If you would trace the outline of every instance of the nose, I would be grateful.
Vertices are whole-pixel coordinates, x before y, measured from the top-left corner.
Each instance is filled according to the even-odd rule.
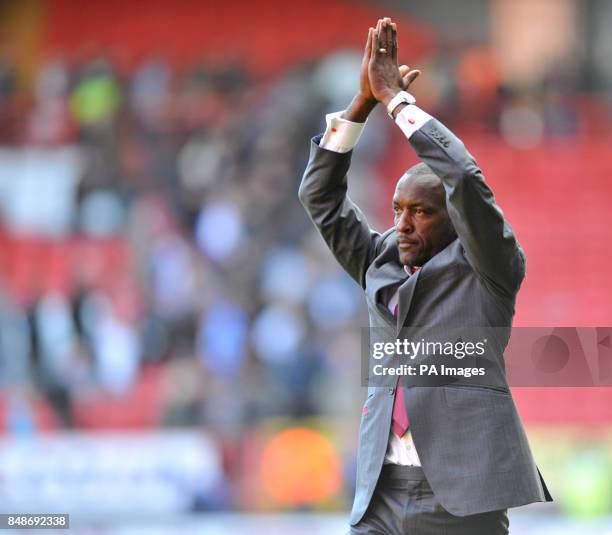
[[[397,231],[402,233],[409,234],[414,230],[414,226],[412,220],[410,212],[406,209],[401,212],[396,218],[395,226]]]

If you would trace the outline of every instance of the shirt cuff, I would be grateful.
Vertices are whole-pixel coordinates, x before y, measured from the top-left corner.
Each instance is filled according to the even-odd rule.
[[[326,114],[326,130],[319,144],[320,147],[334,152],[343,153],[351,151],[356,145],[362,133],[365,123],[352,122],[340,117],[343,111]]]
[[[408,139],[427,122],[433,117],[415,105],[411,104],[404,107],[396,117],[395,122],[404,133]]]

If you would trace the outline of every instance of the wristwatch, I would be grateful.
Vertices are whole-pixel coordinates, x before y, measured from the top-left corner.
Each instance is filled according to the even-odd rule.
[[[391,100],[387,106],[387,112],[389,116],[393,119],[393,112],[398,105],[402,103],[405,103],[409,105],[417,103],[415,97],[409,93],[405,91],[399,91]]]

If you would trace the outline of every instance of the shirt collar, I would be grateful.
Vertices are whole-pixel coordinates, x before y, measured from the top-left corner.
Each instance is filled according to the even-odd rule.
[[[420,268],[420,266],[410,266],[404,265],[404,269],[406,273],[410,275],[416,273]]]

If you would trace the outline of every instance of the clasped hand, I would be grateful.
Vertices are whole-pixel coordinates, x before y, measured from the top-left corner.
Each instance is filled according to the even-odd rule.
[[[398,66],[397,58],[398,54],[397,31],[396,25],[389,17],[378,20],[376,28],[369,28],[360,74],[360,96],[366,101],[373,102],[377,101],[382,103],[386,106],[391,99],[401,90],[407,90],[412,83],[420,74],[420,70],[412,70],[406,65]]]

